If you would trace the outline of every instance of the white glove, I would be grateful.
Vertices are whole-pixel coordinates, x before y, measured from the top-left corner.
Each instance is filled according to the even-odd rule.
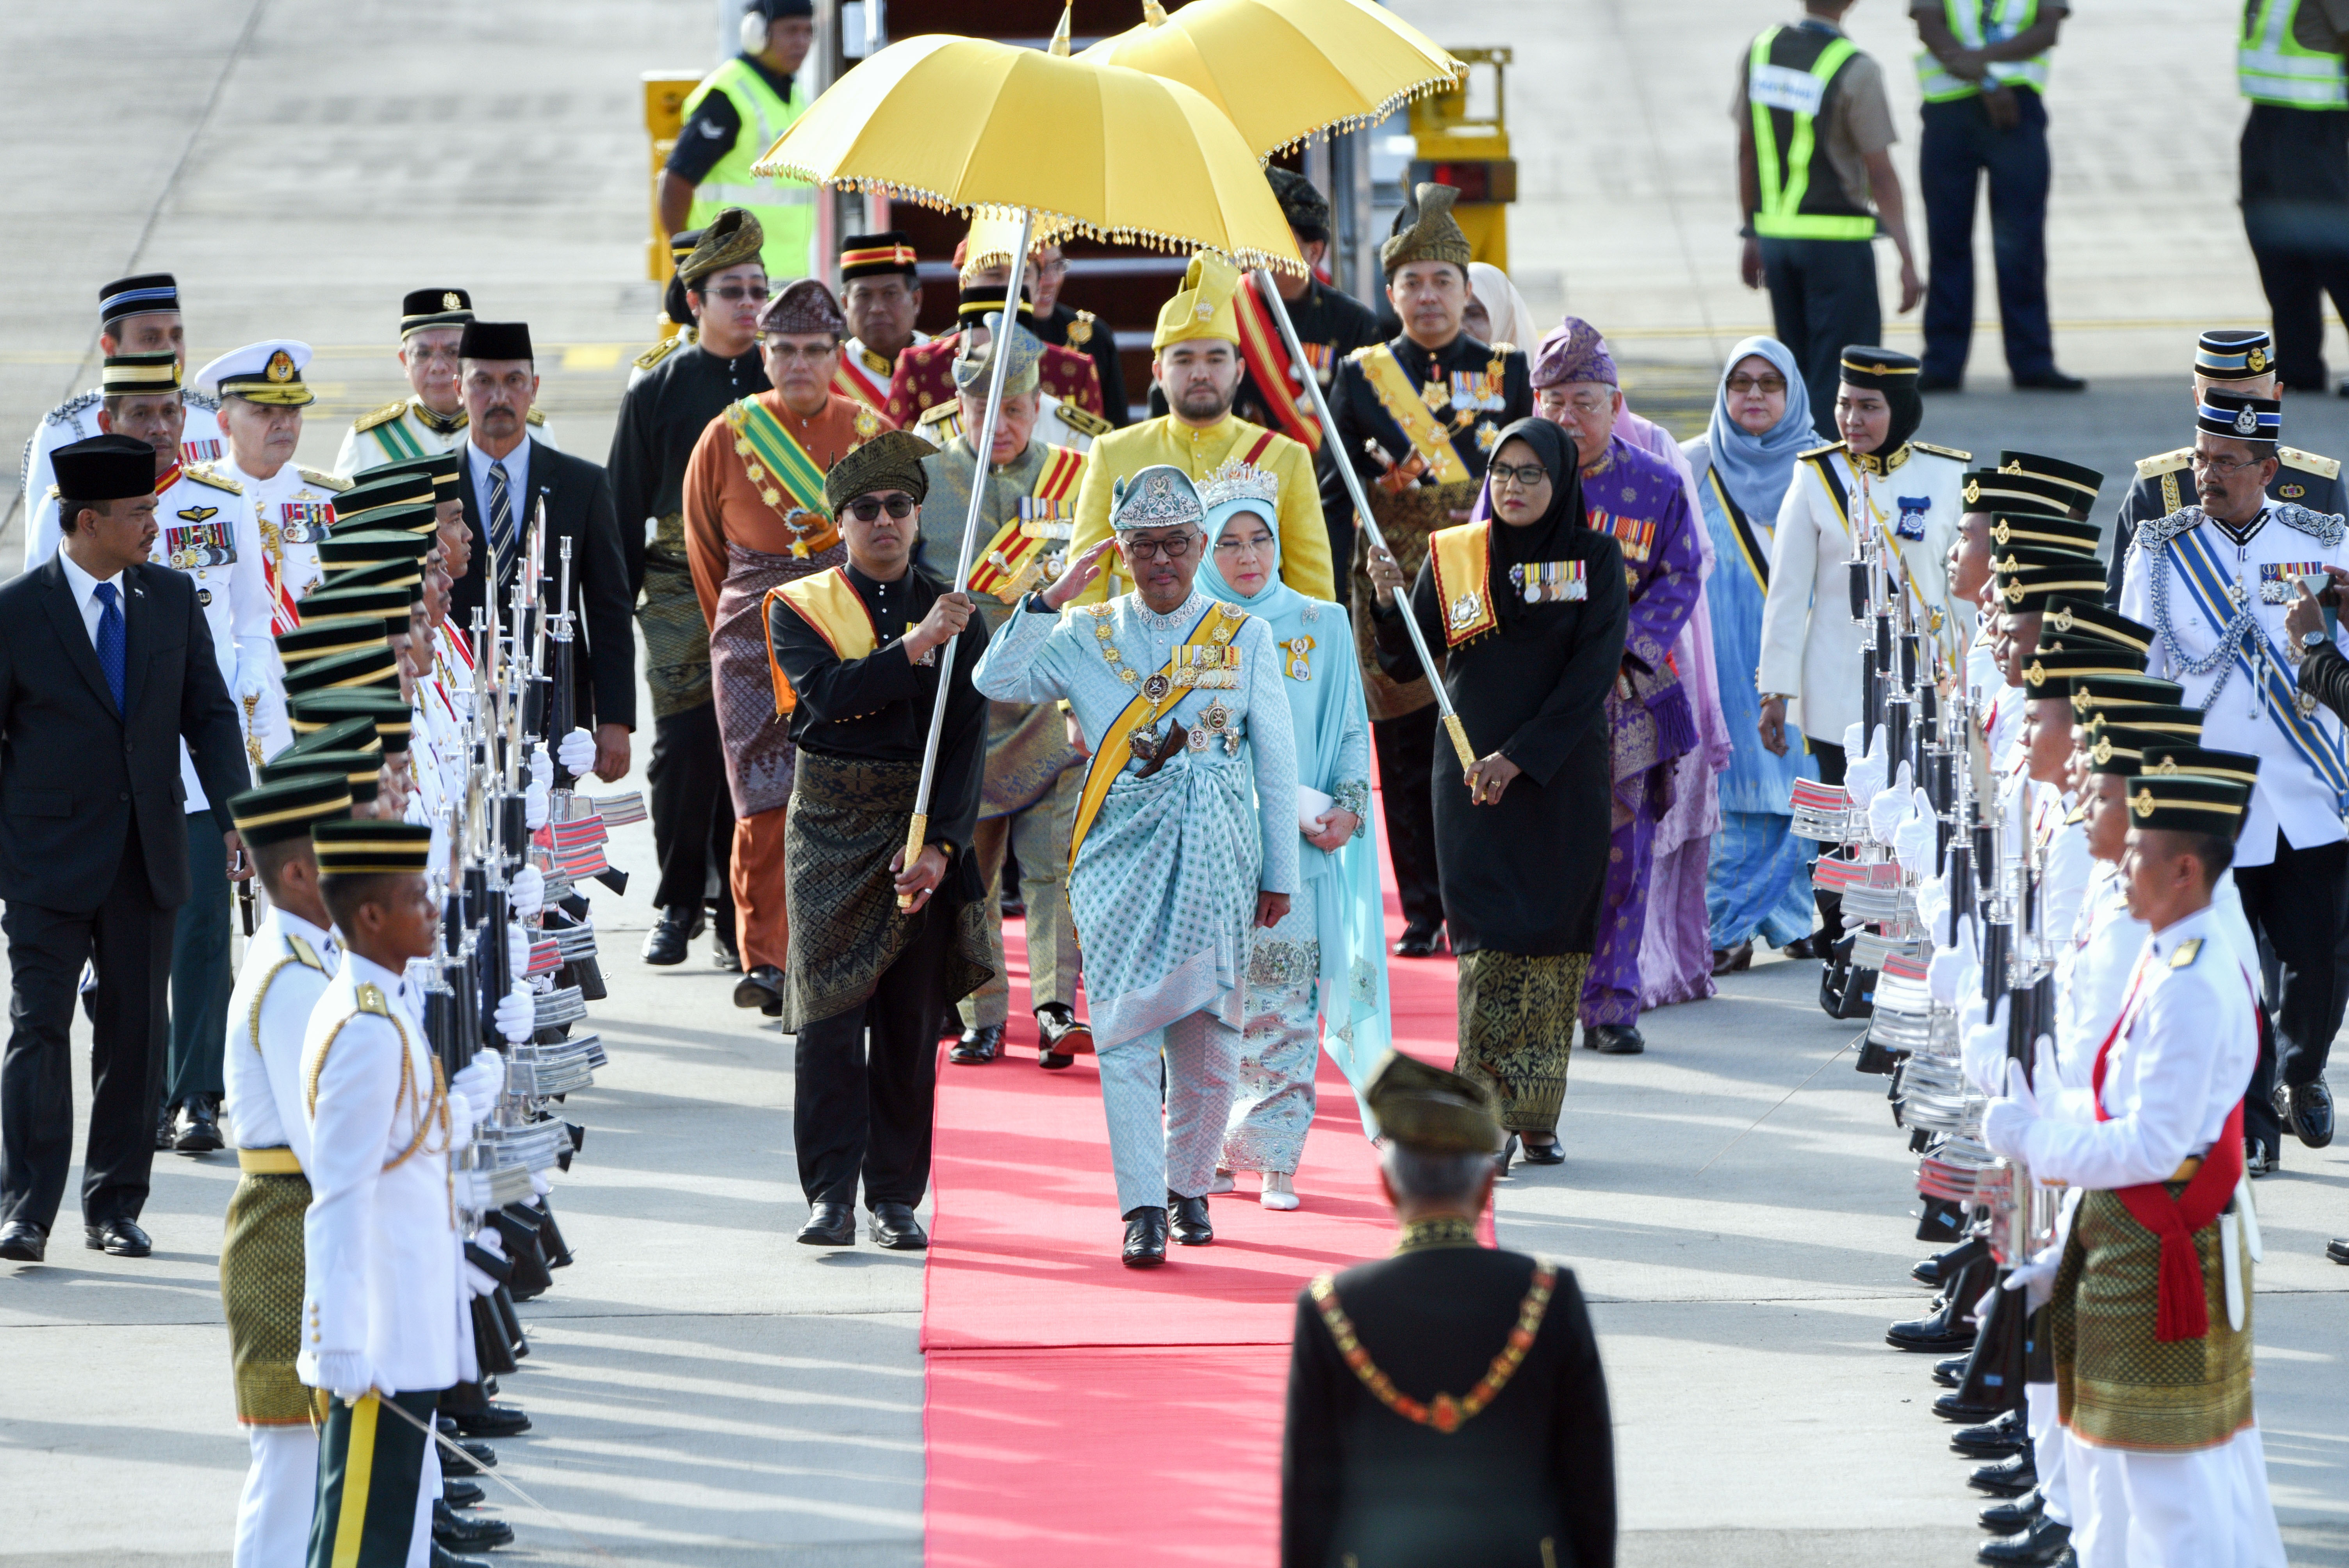
[[[477,1124],[490,1114],[505,1082],[505,1065],[502,1057],[496,1051],[482,1049],[450,1079],[449,1087],[452,1097],[461,1096],[468,1109],[470,1124]]]
[[[527,984],[517,984],[498,1002],[493,1014],[494,1025],[501,1036],[511,1043],[519,1044],[529,1041],[534,1031],[534,1011],[533,994]]]
[[[519,920],[527,921],[536,917],[543,910],[544,903],[544,877],[535,866],[525,864],[513,877],[509,885],[509,903],[512,913]]]
[[[533,1170],[531,1173],[531,1181],[534,1196],[542,1198],[551,1192],[551,1180],[543,1171]]]
[[[258,699],[266,695],[269,688],[269,681],[265,670],[257,666],[257,661],[249,657],[239,657],[235,669],[235,691],[241,704],[246,699]]]
[[[596,748],[594,738],[585,727],[575,727],[560,739],[558,749],[559,758],[563,769],[574,779],[583,778],[588,773],[595,759]]]
[[[1985,1110],[1982,1124],[1983,1141],[1994,1151],[2009,1159],[2027,1159],[2027,1140],[2030,1130],[2044,1119],[2037,1096],[2021,1062],[2008,1061],[2004,1097],[1992,1099]],[[2056,1083],[2051,1053],[2043,1036],[2036,1051],[2038,1069],[2051,1085]]]
[[[1848,764],[1864,757],[1866,749],[1866,738],[1862,734],[1859,723],[1856,722],[1847,726],[1841,739],[1841,744]]]
[[[1938,835],[1937,821],[1929,798],[1921,789],[1911,791],[1909,813],[1893,830],[1891,843],[1897,859],[1909,876],[1921,878],[1933,873]]]
[[[550,818],[550,789],[546,786],[533,781],[523,790],[525,829],[532,833],[545,826]]]
[[[1866,753],[1847,761],[1846,785],[1851,799],[1856,802],[1868,806],[1889,782],[1889,770],[1884,755],[1886,745],[1884,727],[1879,725],[1876,730],[1872,748]]]
[[[2010,1025],[2008,996],[2002,993],[1985,1014],[1978,1007],[1976,1015],[1961,1025],[1960,1032],[1961,1068],[1968,1081],[1985,1095],[1995,1097],[2001,1094],[2006,1078],[2005,1068],[2010,1059],[2007,1046]]]
[[[532,942],[531,934],[521,925],[510,923],[508,927],[510,978],[517,982],[526,981]]]
[[[1870,835],[1878,844],[1890,845],[1895,830],[1909,812],[1911,789],[1909,766],[1905,759],[1900,765],[1897,778],[1867,799]]]
[[[494,1278],[478,1267],[468,1258],[460,1258],[460,1268],[464,1282],[471,1296],[485,1298],[494,1295],[499,1284]]]
[[[529,787],[543,791],[551,789],[554,776],[554,763],[543,741],[533,746],[529,759]]]
[[[2052,1298],[2053,1287],[2061,1261],[2063,1247],[2050,1244],[2033,1256],[2028,1263],[2015,1266],[2002,1285],[2005,1290],[2025,1290],[2027,1305],[2033,1311],[2047,1305]]]
[[[1979,959],[1971,921],[1961,923],[1954,944],[1938,947],[1928,967],[1928,987],[1935,1002],[1944,1007],[1955,1008],[1970,980],[1979,973]]]
[[[324,1387],[347,1405],[355,1403],[372,1390],[376,1380],[363,1351],[338,1351],[321,1354],[316,1357],[318,1380],[316,1386]]]
[[[1912,895],[1920,923],[1926,927],[1936,951],[1953,945],[1949,928],[1950,902],[1945,875],[1924,875],[1917,883]]]

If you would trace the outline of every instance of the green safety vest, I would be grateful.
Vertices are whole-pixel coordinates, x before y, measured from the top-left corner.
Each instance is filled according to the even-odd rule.
[[[2305,109],[2349,108],[2349,77],[2344,77],[2343,56],[2306,48],[2295,40],[2293,26],[2301,0],[2256,0],[2246,7],[2245,28],[2238,54],[2239,85],[2241,95],[2256,102]]]
[[[733,145],[696,186],[688,226],[704,228],[726,207],[742,207],[759,221],[763,232],[761,258],[771,279],[819,275],[811,255],[814,238],[816,188],[802,181],[755,176],[750,168],[808,106],[803,88],[795,78],[788,104],[747,62],[739,57],[727,61],[697,86],[681,106],[681,122],[689,124],[698,104],[712,90],[724,93],[734,104],[742,128]]]
[[[1945,0],[1948,26],[1961,45],[1971,50],[2014,38],[2035,25],[2038,0]],[[1951,75],[1930,50],[1920,52],[1915,60],[1925,101],[1950,101],[1980,94],[1982,84]],[[1998,85],[2045,90],[2049,57],[2044,53],[2024,60],[1992,62],[1988,67],[1989,78]]]
[[[1761,207],[1753,216],[1754,232],[1760,237],[1869,241],[1878,231],[1875,216],[1855,207],[1832,179],[1814,184],[1815,126],[1835,76],[1857,50],[1850,39],[1833,36],[1807,67],[1773,63],[1771,57],[1778,41],[1796,30],[1781,27],[1756,37],[1750,57],[1748,94],[1752,108]],[[1794,46],[1799,52],[1803,41],[1798,35]]]

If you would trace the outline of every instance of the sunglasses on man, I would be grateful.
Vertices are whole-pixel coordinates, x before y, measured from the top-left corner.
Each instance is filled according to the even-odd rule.
[[[916,504],[910,498],[899,491],[885,496],[862,496],[849,504],[848,511],[859,521],[868,523],[876,521],[885,509],[892,519],[903,520],[912,513]]]

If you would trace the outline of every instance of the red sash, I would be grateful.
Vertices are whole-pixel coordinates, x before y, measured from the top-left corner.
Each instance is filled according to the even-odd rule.
[[[1322,428],[1292,377],[1291,360],[1283,339],[1253,281],[1247,282],[1232,296],[1240,334],[1239,347],[1243,359],[1267,405],[1278,430],[1304,444],[1309,452],[1318,453],[1323,439]]]

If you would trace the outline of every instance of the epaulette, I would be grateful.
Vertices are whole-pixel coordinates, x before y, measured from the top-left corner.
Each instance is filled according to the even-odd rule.
[[[391,1016],[391,1010],[382,990],[372,982],[360,982],[355,988],[355,1003],[359,1012],[375,1014],[388,1018]]]
[[[938,404],[923,411],[916,419],[916,428],[959,418],[959,402],[947,402]]]
[[[1382,343],[1363,346],[1349,352],[1344,358],[1358,363],[1364,361],[1369,354],[1377,348],[1384,346]]]
[[[2132,548],[2150,551],[2167,544],[2170,540],[2199,524],[2207,516],[2198,505],[2186,507],[2166,516],[2150,520],[2139,524],[2133,537]]]
[[[1061,402],[1058,410],[1061,420],[1068,428],[1090,438],[1098,438],[1115,428],[1109,419],[1066,400]]]
[[[545,417],[540,410],[533,407],[526,415],[526,423],[531,426],[537,427],[543,427],[545,423]]]
[[[326,969],[326,965],[305,938],[297,934],[289,934],[287,940],[294,958],[305,966],[323,973]]]
[[[2138,460],[2135,465],[2137,477],[2140,481],[2157,479],[2165,474],[2181,470],[2189,467],[2194,449],[2189,447]]]
[[[1092,313],[1081,309],[1076,311],[1065,335],[1068,346],[1082,349],[1092,339],[1097,317]]]
[[[2328,546],[2339,543],[2349,528],[2343,518],[2333,514],[2316,512],[2295,503],[2286,502],[2271,508],[2271,515],[2288,527],[2310,535]]]
[[[1845,449],[1847,443],[1840,439],[1829,444],[1798,452],[1798,460],[1811,460],[1823,459],[1831,453]]]
[[[1970,451],[1912,439],[1909,444],[1916,450],[1951,459],[1962,463],[1971,461],[1973,454]]]
[[[217,397],[207,395],[189,387],[181,391],[181,399],[184,406],[202,408],[210,412],[217,413],[221,407],[221,400]]]
[[[2280,462],[2284,466],[2312,473],[2327,480],[2337,479],[2341,467],[2340,460],[2285,446],[2279,445],[2277,451]]]
[[[47,416],[47,423],[58,425],[69,422],[78,415],[98,404],[102,399],[100,392],[91,391],[78,395],[55,407]]]
[[[233,494],[242,494],[242,487],[239,482],[217,471],[212,465],[205,463],[191,463],[182,465],[181,472],[184,477],[208,486]]]
[[[342,476],[327,471],[299,466],[297,470],[307,482],[320,486],[338,493],[352,488],[354,481]]]
[[[671,354],[681,345],[682,334],[669,335],[635,358],[634,364],[636,368],[647,370],[651,369]]]
[[[409,405],[406,399],[401,399],[372,410],[354,421],[353,428],[356,433],[364,433],[398,419],[407,413]]]
[[[1518,346],[1514,343],[1503,341],[1487,345],[1493,356],[1498,357],[1510,354],[1519,352]]]
[[[2202,944],[2202,938],[2195,937],[2182,941],[2172,955],[2168,966],[2174,970],[2189,966],[2196,961]]]

